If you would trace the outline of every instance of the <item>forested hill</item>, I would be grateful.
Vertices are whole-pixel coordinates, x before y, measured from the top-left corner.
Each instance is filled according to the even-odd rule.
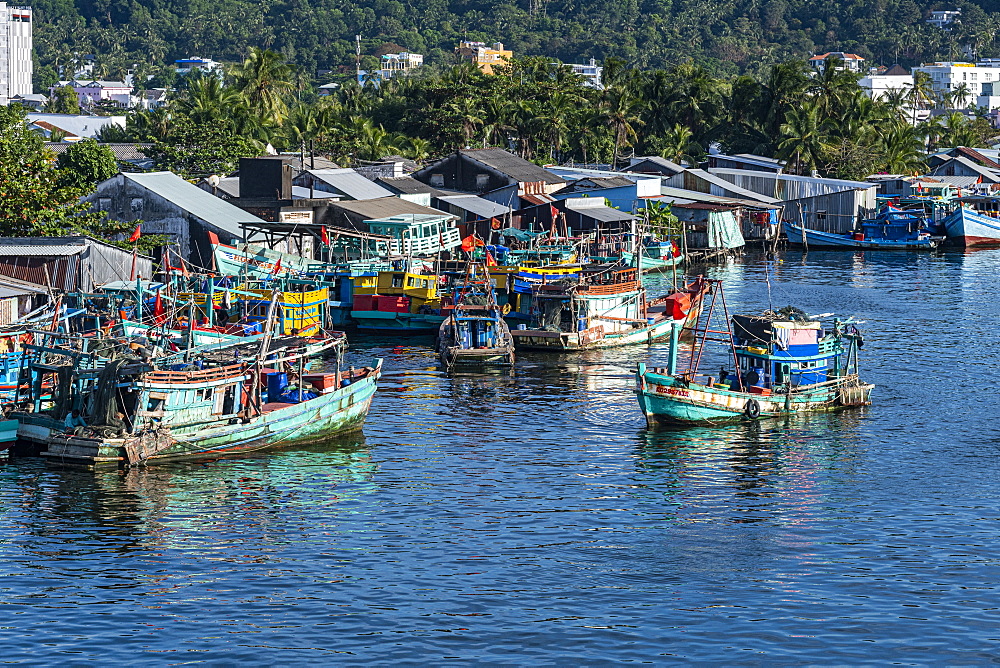
[[[505,42],[518,55],[546,55],[569,63],[617,55],[638,68],[659,68],[690,59],[717,74],[756,73],[771,63],[829,50],[855,52],[879,64],[904,63],[961,56],[963,46],[971,45],[980,57],[1000,55],[996,38],[1000,21],[1000,0],[950,4],[921,0],[356,0],[27,0],[36,9],[36,48],[42,80],[53,75],[47,67],[66,62],[75,54],[98,54],[101,73],[113,77],[135,61],[155,70],[176,58],[196,55],[226,61],[242,60],[251,45],[272,48],[311,75],[319,69],[351,68],[354,62],[354,34],[361,34],[364,53],[372,54],[387,41],[427,55],[429,63],[450,63],[454,46],[460,38]],[[924,23],[931,9],[957,8],[962,10],[962,24],[950,33]]]

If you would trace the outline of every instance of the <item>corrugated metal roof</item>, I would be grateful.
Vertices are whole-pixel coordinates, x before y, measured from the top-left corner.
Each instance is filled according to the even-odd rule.
[[[727,197],[667,186],[661,186],[662,199],[679,202],[700,202],[731,206],[742,206],[769,209],[781,209],[780,205],[767,203],[757,200]]]
[[[471,195],[456,195],[452,196],[445,196],[438,198],[442,201],[456,206],[464,210],[472,213],[484,219],[503,215],[511,211],[509,207]]]
[[[607,206],[605,198],[572,198],[564,200],[566,208],[570,210],[590,218],[603,222],[611,222],[626,221],[635,219],[636,217],[629,213]]]
[[[347,211],[364,217],[368,219],[378,219],[403,214],[425,214],[440,217],[455,218],[450,214],[395,197],[391,197],[358,201],[346,201],[332,202],[328,205],[330,209]]]
[[[737,185],[726,179],[718,175],[723,172],[729,172],[755,174],[764,174],[770,176],[776,176],[776,174],[769,172],[751,172],[747,170],[726,170],[714,169],[710,172],[699,169],[691,169],[686,172],[694,175],[719,188],[729,193],[735,194],[747,199],[773,204],[780,202],[780,199],[761,194]]]
[[[352,169],[346,168],[339,169],[328,169],[306,170],[306,172],[346,196],[356,200],[368,200],[386,197],[394,195],[391,191],[366,178]]]
[[[423,183],[410,176],[403,176],[399,177],[380,177],[375,182],[399,193],[410,194],[429,194],[436,197],[444,194],[443,191]]]
[[[37,245],[28,245],[0,243],[0,256],[21,256],[44,257],[59,257],[73,255],[81,253],[86,250],[87,245],[74,245],[70,244],[62,245],[55,244]]]
[[[656,173],[661,173],[665,171],[675,174],[683,172],[685,167],[659,156],[645,156],[643,157],[635,158],[635,162],[628,167],[625,171],[634,172],[636,167],[642,166],[642,162],[657,166],[661,171]]]
[[[520,183],[525,182],[543,182],[551,184],[567,183],[565,179],[533,163],[502,149],[491,148],[489,149],[464,149],[459,151],[460,155],[491,168]]]
[[[541,204],[556,202],[555,198],[549,195],[541,194],[528,194],[520,196],[520,199],[527,202],[532,205],[543,205]]]
[[[265,221],[203,190],[170,172],[155,172],[151,173],[124,173],[123,177],[156,194],[196,217],[239,238],[244,237],[240,224],[259,224]]]

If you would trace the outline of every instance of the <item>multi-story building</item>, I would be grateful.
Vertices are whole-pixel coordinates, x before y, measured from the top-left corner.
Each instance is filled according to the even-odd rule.
[[[928,63],[911,69],[913,73],[924,72],[930,76],[933,90],[940,99],[950,95],[949,108],[963,108],[973,105],[990,109],[1000,108],[1000,59],[984,59],[974,64],[965,62],[940,62]]]
[[[398,74],[407,72],[422,66],[424,55],[407,52],[401,52],[397,53],[389,53],[381,56],[381,79],[389,79]]]
[[[32,32],[33,14],[31,8],[9,5],[4,1],[0,1],[0,104],[6,104],[11,97],[31,95],[33,91],[32,82]]]
[[[503,43],[499,42],[494,43],[489,47],[483,42],[462,41],[455,50],[456,55],[462,60],[470,61],[477,65],[484,74],[492,74],[494,67],[513,58],[512,51],[504,49]]]
[[[841,52],[828,52],[828,53],[817,55],[809,59],[810,64],[816,71],[824,71],[830,61],[839,61],[838,68],[853,72],[861,72],[865,59],[856,54]]]
[[[192,57],[174,61],[175,69],[176,73],[183,76],[189,74],[194,71],[215,72],[222,73],[222,65],[210,58]]]
[[[602,79],[603,67],[597,64],[597,61],[591,57],[589,64],[567,64],[575,73],[584,77],[586,84],[594,88],[603,89]]]
[[[942,29],[949,30],[948,26],[955,23],[960,23],[961,9],[957,10],[940,10],[931,12],[931,17],[926,20],[926,23],[930,24]]]
[[[90,81],[83,81],[73,80],[71,81],[61,81],[50,89],[50,96],[55,88],[68,86],[73,88],[78,96],[80,106],[85,109],[99,103],[110,102],[122,108],[130,108],[137,103],[132,97],[133,87],[123,82],[94,80]]]

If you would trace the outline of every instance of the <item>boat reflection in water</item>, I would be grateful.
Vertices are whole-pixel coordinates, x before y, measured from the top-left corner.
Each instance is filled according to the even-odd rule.
[[[766,422],[751,422],[721,426],[646,428],[637,434],[636,469],[646,484],[633,490],[633,494],[642,496],[662,519],[673,522],[727,521],[733,523],[749,523],[775,521],[805,523],[826,500],[827,476],[854,475],[857,453],[858,435],[865,408],[850,412],[800,414]]]
[[[31,502],[26,514],[38,516],[30,525],[66,535],[73,533],[92,539],[91,530],[98,529],[101,540],[117,554],[176,549],[215,552],[236,560],[233,549],[243,554],[264,552],[288,526],[304,523],[304,516],[318,513],[334,518],[346,511],[346,504],[378,490],[374,479],[377,469],[363,435],[353,434],[319,443],[208,460],[168,463],[155,467],[134,467],[127,470],[42,466],[52,485],[46,498]],[[135,577],[147,580],[144,569],[133,563],[138,570]],[[75,552],[71,541],[66,546],[67,556]],[[122,561],[122,573],[128,570]]]

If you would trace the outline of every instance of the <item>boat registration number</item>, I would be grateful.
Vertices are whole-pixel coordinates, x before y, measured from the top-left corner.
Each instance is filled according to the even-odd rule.
[[[661,386],[657,386],[656,392],[658,393],[671,395],[685,397],[689,397],[689,391],[685,389],[659,385]]]

